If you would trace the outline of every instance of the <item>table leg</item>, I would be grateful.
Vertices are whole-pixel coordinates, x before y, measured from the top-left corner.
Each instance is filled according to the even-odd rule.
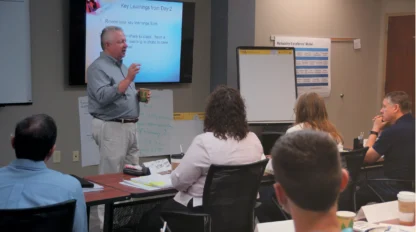
[[[112,231],[113,221],[113,203],[107,203],[109,204],[105,204],[104,222],[103,228],[104,230],[104,232],[110,232]]]
[[[87,227],[89,231],[89,226],[90,224],[89,225],[90,219],[90,206],[87,205],[86,209],[87,211],[87,225],[88,227]]]

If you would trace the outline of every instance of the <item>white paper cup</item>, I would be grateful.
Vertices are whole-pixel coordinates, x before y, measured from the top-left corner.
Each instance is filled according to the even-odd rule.
[[[401,225],[411,226],[415,225],[415,199],[416,195],[412,192],[402,191],[397,195],[398,199],[399,215],[399,220]]]
[[[348,228],[349,228],[353,229],[353,225],[355,217],[356,217],[356,213],[348,211],[339,211],[335,214],[337,215],[337,219],[340,225],[341,230]]]

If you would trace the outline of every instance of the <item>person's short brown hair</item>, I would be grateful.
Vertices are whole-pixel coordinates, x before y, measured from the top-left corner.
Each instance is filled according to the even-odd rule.
[[[226,140],[228,137],[233,138],[238,141],[243,140],[249,132],[246,114],[246,108],[243,100],[238,90],[224,85],[220,85],[210,95],[205,111],[204,128],[204,132],[213,132],[215,137]]]
[[[411,111],[412,105],[412,103],[407,93],[403,91],[394,91],[389,93],[388,92],[385,96],[385,100],[386,98],[390,103],[399,105],[400,109],[403,113],[407,113]]]
[[[326,212],[336,203],[339,195],[342,176],[342,171],[339,152],[335,142],[328,133],[314,130],[301,130],[284,135],[276,142],[272,150],[272,161],[276,182],[280,184],[290,199],[299,207],[306,210],[321,212]]]

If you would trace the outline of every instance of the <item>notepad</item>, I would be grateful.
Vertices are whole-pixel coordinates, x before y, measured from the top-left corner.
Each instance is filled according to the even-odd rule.
[[[150,191],[157,190],[161,188],[153,187],[146,185],[138,183],[128,180],[124,180],[119,184],[125,185],[131,187],[142,189]]]
[[[133,182],[145,185],[154,187],[163,188],[172,187],[171,178],[170,179],[170,174],[160,175],[162,174],[150,174],[152,175],[137,177],[129,179]]]

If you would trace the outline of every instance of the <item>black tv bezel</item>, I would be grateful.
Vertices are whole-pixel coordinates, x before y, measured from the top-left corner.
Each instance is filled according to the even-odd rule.
[[[68,84],[71,86],[82,86],[87,85],[85,76],[86,32],[86,12],[85,1],[71,1],[69,4],[69,71]],[[180,78],[178,82],[134,82],[138,85],[149,85],[172,84],[192,83],[193,69],[194,34],[195,30],[195,2],[187,2],[172,0],[148,0],[150,1],[173,2],[179,2],[183,3],[182,20],[182,35],[180,70]],[[184,51],[184,42],[192,43],[190,51]],[[191,38],[184,40],[184,33],[192,36]],[[184,23],[188,24],[187,31],[184,30]],[[188,60],[185,65],[184,59]]]

